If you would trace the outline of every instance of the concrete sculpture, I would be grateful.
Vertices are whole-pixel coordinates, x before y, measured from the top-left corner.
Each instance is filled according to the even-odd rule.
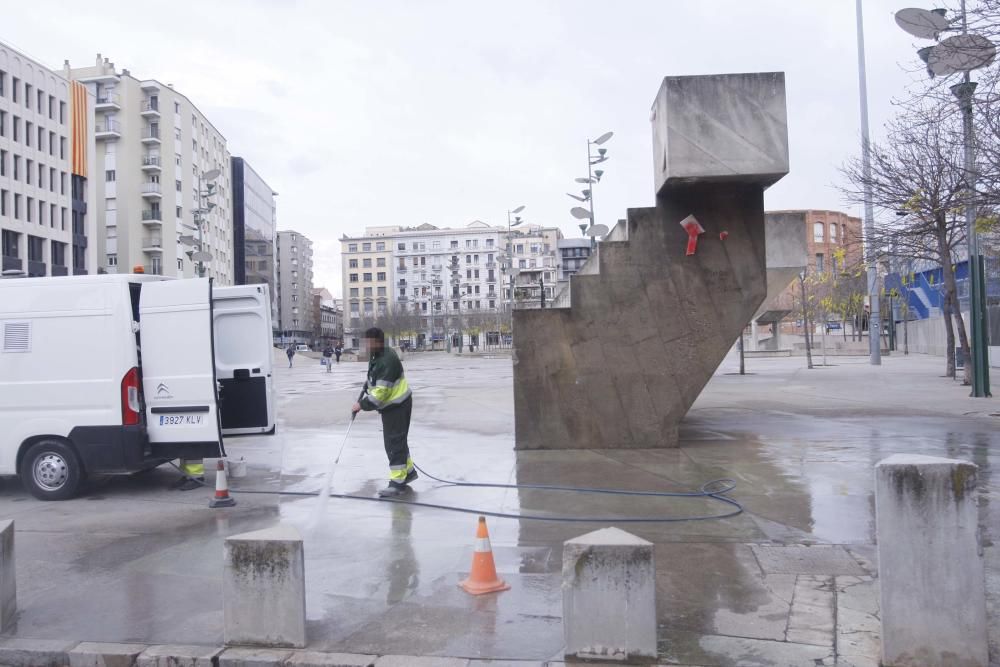
[[[581,272],[572,278],[568,308],[514,311],[514,379],[517,449],[676,447],[678,425],[767,295],[769,267],[786,282],[805,262],[805,229],[765,228],[762,191],[789,172],[784,80],[782,72],[665,78],[652,109],[656,207],[628,209],[627,218],[613,229]]]

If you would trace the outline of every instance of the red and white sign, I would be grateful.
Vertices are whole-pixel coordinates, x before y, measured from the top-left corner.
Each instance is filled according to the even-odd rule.
[[[688,235],[688,242],[685,255],[690,256],[695,254],[698,236],[706,232],[705,230],[693,215],[689,215],[679,223],[684,228]]]

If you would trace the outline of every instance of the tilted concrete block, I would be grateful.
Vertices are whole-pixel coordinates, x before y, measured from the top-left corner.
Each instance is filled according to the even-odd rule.
[[[976,485],[978,466],[965,461],[925,456],[896,454],[875,465],[876,523],[881,604],[883,666],[888,667],[988,667],[988,653],[983,552],[979,532]]]
[[[372,667],[378,657],[372,655],[314,652],[295,652],[290,658],[285,661],[284,667]]]
[[[655,563],[652,543],[616,528],[608,528],[592,532],[564,543],[562,581],[563,603],[563,625],[567,656],[585,659],[618,660],[650,660],[657,656],[657,630],[655,600]]]
[[[230,648],[223,651],[218,658],[218,667],[284,667],[285,661],[293,654],[289,651],[259,648]]]
[[[136,667],[214,667],[217,658],[223,649],[218,647],[187,645],[158,645],[150,647],[139,656],[136,662]]]
[[[133,667],[139,655],[147,649],[147,645],[137,644],[107,643],[83,642],[78,645],[68,652],[69,662],[70,667]]]
[[[651,110],[654,152],[655,190],[689,183],[727,181],[756,182],[768,187],[789,172],[786,104],[783,72],[665,77]]]
[[[272,528],[228,537],[225,542],[225,560],[223,590],[224,606],[225,644],[230,645],[301,648],[306,646],[304,558],[302,538],[295,528],[280,524]]]
[[[0,665],[12,667],[66,667],[69,663],[68,652],[78,643],[74,641],[18,638],[0,640]]]
[[[17,613],[16,592],[15,534],[14,520],[0,521],[0,632],[6,632],[14,625]]]

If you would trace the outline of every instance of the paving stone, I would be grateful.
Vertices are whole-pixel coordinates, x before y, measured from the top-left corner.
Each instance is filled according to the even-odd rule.
[[[838,666],[842,663],[858,667],[872,666],[877,667],[881,656],[881,623],[879,617],[878,581],[870,577],[836,577],[837,595],[837,630]]]
[[[185,645],[159,645],[150,647],[138,657],[136,667],[214,667],[214,659],[224,650],[220,647]]]
[[[471,662],[467,659],[437,657],[429,656],[420,657],[416,656],[389,655],[380,657],[375,663],[375,667],[468,667]]]
[[[700,643],[702,650],[720,664],[742,667],[801,667],[819,665],[834,665],[832,648],[791,643],[708,635],[701,638]]]
[[[218,667],[282,667],[287,659],[292,655],[292,651],[286,650],[247,648],[230,648],[223,651],[218,658]]]
[[[147,649],[148,645],[140,644],[108,643],[83,642],[68,652],[69,663],[70,667],[133,667],[138,656]]]
[[[469,660],[469,667],[546,667],[546,663],[535,661],[505,660]],[[555,663],[547,663],[551,665]]]
[[[763,571],[768,574],[827,575],[849,575],[862,576],[866,574],[859,564],[843,547],[818,545],[814,546],[776,546],[754,545],[752,548]]]
[[[284,662],[285,667],[370,667],[377,661],[377,656],[371,655],[313,652],[304,651],[295,653]]]
[[[809,575],[797,576],[786,638],[788,642],[821,646],[832,648],[834,644],[835,617],[834,586],[834,578]]]
[[[69,665],[68,652],[78,643],[59,640],[25,639],[20,638],[11,638],[0,641],[0,664],[12,667],[65,667]]]

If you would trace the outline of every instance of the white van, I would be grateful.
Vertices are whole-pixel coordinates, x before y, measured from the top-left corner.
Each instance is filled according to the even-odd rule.
[[[38,498],[56,500],[72,498],[88,473],[128,473],[151,468],[173,459],[224,456],[223,427],[234,433],[273,433],[274,413],[271,391],[270,314],[266,285],[214,288],[208,279],[175,279],[129,274],[0,280],[0,475],[19,474],[27,489]]]

